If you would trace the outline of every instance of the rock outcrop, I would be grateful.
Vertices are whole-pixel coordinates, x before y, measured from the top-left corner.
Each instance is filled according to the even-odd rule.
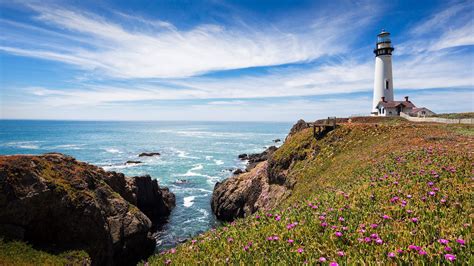
[[[244,154],[239,155],[240,159],[249,161],[247,168],[247,172],[233,176],[215,185],[211,202],[212,209],[217,218],[221,220],[230,221],[240,217],[244,217],[251,214],[260,209],[269,209],[273,207],[290,195],[290,193],[297,181],[288,176],[288,169],[296,162],[303,160],[307,157],[307,150],[315,150],[312,148],[313,142],[311,138],[307,139],[299,140],[297,136],[293,137],[296,133],[308,128],[307,123],[303,120],[299,120],[292,128],[282,147],[278,148],[273,146],[261,153],[248,155]]]
[[[17,238],[49,250],[66,249],[82,249],[90,254],[93,265],[133,264],[153,253],[156,243],[150,232],[153,221],[168,215],[174,203],[174,195],[166,189],[159,188],[157,182],[148,176],[128,178],[119,173],[105,171],[101,168],[78,161],[69,156],[58,154],[47,154],[39,156],[25,155],[0,156],[0,232],[5,237]]]
[[[145,152],[141,153],[137,156],[142,157],[147,157],[158,156],[162,155],[158,152]]]
[[[279,201],[283,199],[289,194],[289,190],[283,186],[270,184],[267,173],[267,162],[265,161],[260,163],[249,172],[238,175],[227,179],[220,183],[216,183],[211,201],[211,208],[218,219],[226,221],[231,221],[237,218],[248,216],[259,209],[268,209],[277,205]]]
[[[248,160],[247,167],[246,165],[246,170],[247,172],[254,168],[258,163],[265,161],[277,150],[277,147],[273,146],[271,146],[264,151],[260,153],[250,154],[241,154],[237,157],[242,160]]]

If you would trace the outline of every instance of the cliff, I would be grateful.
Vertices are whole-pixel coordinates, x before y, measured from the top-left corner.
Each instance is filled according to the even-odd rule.
[[[232,218],[245,216],[198,236],[170,251],[148,258],[149,265],[168,263],[179,265],[206,264],[241,264],[245,265],[302,264],[344,265],[365,264],[388,265],[421,265],[468,264],[472,259],[472,206],[474,131],[472,126],[409,123],[400,119],[363,118],[343,121],[336,129],[317,139],[313,136],[312,130],[301,124],[269,158],[247,173],[232,177],[216,186],[213,201],[215,211],[219,216]],[[274,204],[263,206],[261,198],[267,184],[280,187],[285,193],[270,195]]]
[[[174,196],[168,189],[159,187],[157,182],[148,176],[130,178],[118,173],[105,171],[98,167],[78,161],[71,157],[61,154],[47,154],[39,156],[27,155],[0,156],[0,234],[3,238],[20,240],[28,242],[39,248],[54,252],[69,250],[86,250],[95,265],[130,264],[151,255],[155,248],[156,243],[150,232],[153,223],[159,223],[169,214],[174,204]]]

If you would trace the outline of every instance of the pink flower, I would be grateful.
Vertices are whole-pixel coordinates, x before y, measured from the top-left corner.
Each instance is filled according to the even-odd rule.
[[[383,215],[382,218],[386,220],[391,218],[391,217],[387,215]]]
[[[446,260],[451,261],[452,261],[456,260],[456,256],[452,254],[445,254],[445,256],[444,256]]]
[[[437,192],[431,191],[428,193],[430,196],[434,196],[436,193]]]
[[[326,262],[327,261],[325,257],[320,257],[319,260],[319,262]]]
[[[439,239],[438,242],[444,245],[447,245],[449,242],[449,240],[445,239]]]
[[[374,229],[378,227],[378,224],[371,224],[370,227]]]
[[[325,220],[325,216],[321,215],[319,217],[320,220]]]
[[[337,255],[341,257],[345,256],[345,253],[343,251],[339,251],[338,250]]]
[[[447,252],[451,252],[452,250],[453,249],[448,246],[447,246],[443,249]]]
[[[341,232],[337,231],[336,233],[335,231],[335,236],[340,237],[342,237],[343,234]]]
[[[465,241],[462,239],[458,239],[455,241],[461,245],[465,245]]]
[[[418,218],[414,217],[416,218],[412,218],[411,220],[413,223],[417,223],[418,222]]]
[[[372,241],[372,239],[368,237],[365,237],[364,240],[364,242],[368,243]]]
[[[258,215],[256,215],[255,218],[258,219],[261,217]]]
[[[411,199],[412,197],[413,196],[409,194],[408,193],[407,198]]]
[[[338,266],[340,265],[336,262],[332,262],[328,265],[333,266]]]
[[[228,240],[228,242],[233,242],[234,239],[230,237],[226,240]]]
[[[245,250],[243,251],[248,251],[249,250],[249,246],[245,246],[243,249]]]
[[[168,258],[165,262],[165,265],[167,265],[171,264],[171,260],[169,259]]]
[[[174,254],[176,251],[176,249],[172,248],[170,251],[171,254]]]
[[[383,244],[383,240],[379,238],[375,240],[376,243],[380,245]]]
[[[298,248],[297,252],[299,253],[303,253],[304,249],[303,251],[303,248]]]
[[[375,234],[371,234],[371,238],[374,239],[375,239],[379,238],[378,234],[374,233]]]
[[[414,245],[409,245],[408,248],[409,250],[413,250],[420,251],[421,249],[421,247]]]
[[[292,239],[288,239],[287,242],[291,244],[295,241]]]
[[[338,220],[342,222],[346,220],[342,217],[339,217]]]
[[[423,250],[420,250],[418,254],[423,256],[427,254],[427,252]]]
[[[198,241],[193,239],[191,242],[193,244],[194,244]]]
[[[316,205],[314,205],[313,204],[312,209],[317,209],[319,207]]]
[[[391,252],[390,252],[386,255],[390,258],[394,258],[396,256],[395,253]]]
[[[392,197],[390,200],[390,202],[392,202],[393,203],[398,201],[399,199],[399,197],[395,196],[396,197]]]
[[[325,222],[322,222],[321,225],[322,227],[326,227],[329,225]]]
[[[280,221],[281,219],[281,215],[280,217],[279,215],[275,217],[276,222],[277,221]]]

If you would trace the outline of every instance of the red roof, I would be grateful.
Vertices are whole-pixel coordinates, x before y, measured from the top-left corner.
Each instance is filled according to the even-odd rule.
[[[404,107],[408,107],[415,108],[416,106],[410,101],[386,101],[384,102],[380,101],[378,105],[378,106],[382,106],[385,108],[394,108],[400,106]]]

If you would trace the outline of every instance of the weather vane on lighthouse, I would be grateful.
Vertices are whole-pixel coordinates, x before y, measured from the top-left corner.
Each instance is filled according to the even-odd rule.
[[[394,49],[392,45],[390,37],[390,33],[382,29],[381,33],[377,34],[377,42],[374,51],[376,57],[375,62],[375,74],[374,85],[373,102],[372,109],[371,113],[375,115],[378,113],[377,106],[382,98],[388,101],[393,101],[394,99],[393,87],[392,66],[392,53]]]

